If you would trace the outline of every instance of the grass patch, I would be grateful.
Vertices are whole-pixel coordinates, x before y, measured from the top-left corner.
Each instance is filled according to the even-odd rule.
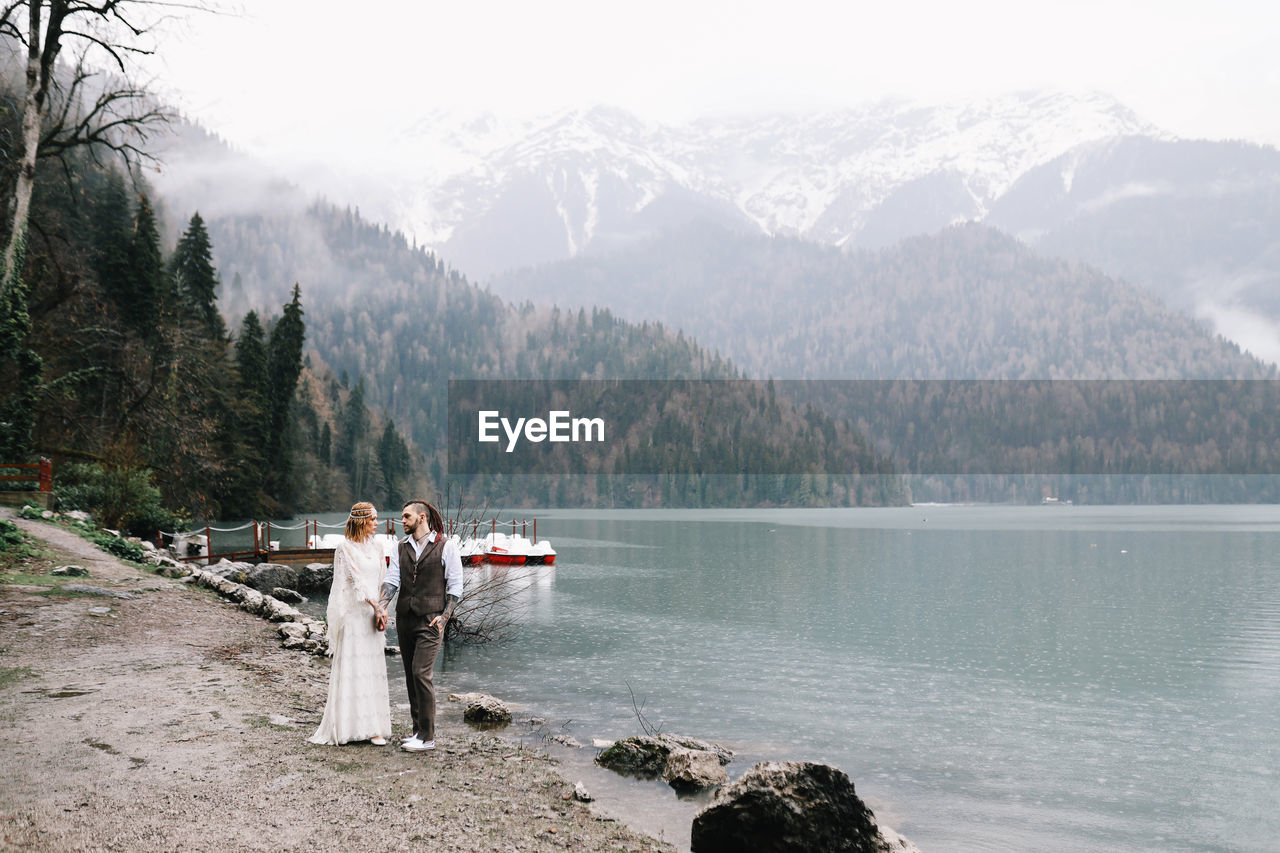
[[[29,667],[0,667],[0,689],[6,688],[10,685],[25,679],[36,677],[38,673]]]
[[[60,514],[48,519],[43,518],[40,510],[27,506],[19,512],[20,517],[54,525],[77,534],[96,545],[100,549],[114,556],[135,564],[153,573],[156,569],[145,561],[146,551],[141,545],[95,527],[89,522],[71,519]],[[25,536],[16,526],[9,522],[0,520],[0,549],[4,548],[4,539],[8,534],[3,526],[7,525],[20,536]],[[26,537],[29,543],[31,537]]]
[[[46,574],[53,566],[51,553],[41,547],[37,540],[29,536],[11,522],[0,518],[0,583],[15,583],[46,586],[55,582]]]

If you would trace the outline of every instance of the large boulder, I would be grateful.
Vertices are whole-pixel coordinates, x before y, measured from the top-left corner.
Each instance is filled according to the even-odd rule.
[[[295,589],[297,584],[300,570],[294,567],[282,564],[262,563],[254,567],[246,573],[246,577],[242,582],[260,591],[269,593],[272,589],[277,587]]]
[[[302,592],[328,591],[332,583],[333,569],[332,563],[310,563],[298,571],[297,585],[292,588]]]
[[[678,747],[670,751],[662,777],[672,788],[681,793],[693,793],[728,782],[728,774],[714,752],[705,750],[692,750]]]
[[[482,694],[470,702],[464,712],[464,720],[471,724],[485,727],[506,725],[512,721],[511,713],[504,703],[492,696]]]
[[[722,769],[718,773],[711,768],[721,768],[732,760],[732,751],[706,741],[678,735],[659,734],[629,737],[616,742],[598,755],[595,762],[618,773],[645,778],[663,778],[679,790],[696,790],[728,781]]]
[[[297,590],[281,587],[275,587],[270,590],[271,597],[283,602],[290,604],[295,604],[300,603],[305,599]]]
[[[885,853],[919,853],[919,849],[890,830],[882,832],[869,808],[860,800],[847,774],[831,766],[806,762],[767,762],[753,766],[740,779],[718,791],[711,805],[695,817],[692,828],[691,853]]]

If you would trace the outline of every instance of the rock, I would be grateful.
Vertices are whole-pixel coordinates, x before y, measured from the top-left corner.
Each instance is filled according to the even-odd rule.
[[[669,753],[662,778],[679,793],[693,793],[728,782],[728,775],[715,753],[708,750],[692,750],[678,747]]]
[[[882,834],[870,809],[858,797],[846,773],[827,765],[804,762],[767,762],[753,766],[739,780],[720,789],[709,807],[693,818],[691,853],[728,853],[732,851],[758,851],[766,853],[919,853],[917,848],[894,833]]]
[[[592,746],[597,749],[607,749],[615,744],[617,741],[596,738],[592,738]]]
[[[606,749],[595,759],[596,763],[620,773],[646,778],[665,778],[669,758],[673,751],[682,750],[710,754],[719,765],[727,764],[732,758],[732,751],[706,741],[678,735],[661,734],[653,736],[646,735],[627,738],[617,741]]]
[[[63,591],[72,592],[78,592],[84,594],[106,596],[121,599],[135,599],[139,597],[136,594],[111,590],[95,586],[80,584],[66,584],[61,587]]]
[[[332,563],[310,563],[299,571],[295,589],[306,592],[317,591],[326,591],[331,587],[333,571]]]
[[[271,597],[283,602],[295,604],[303,602],[304,598],[299,592],[292,589],[281,587],[275,587],[270,590]]]
[[[292,637],[301,639],[305,639],[308,632],[306,626],[295,622],[281,624],[278,631],[281,636],[287,638]]]
[[[181,578],[190,575],[190,569],[184,566],[178,565],[173,565],[163,564],[158,568],[157,573],[165,577],[174,578]]]
[[[591,802],[593,798],[586,788],[582,781],[576,782],[574,787],[573,798],[581,802]]]
[[[293,589],[298,583],[300,570],[294,567],[280,564],[262,563],[249,570],[243,583],[256,589],[265,592],[277,587]]]
[[[302,637],[294,636],[290,636],[285,638],[282,644],[285,649],[304,649],[309,641]]]
[[[464,712],[464,720],[475,725],[495,726],[509,724],[512,720],[511,712],[501,701],[491,696],[481,694],[479,698],[470,702]]]
[[[241,603],[241,608],[251,613],[258,614],[264,610],[264,604],[265,600],[263,596],[255,591],[244,588],[240,588],[237,592],[235,597],[239,599]]]
[[[41,518],[45,520],[49,520],[54,517],[54,513],[49,510],[43,510],[40,514]]]
[[[51,570],[50,574],[58,576],[89,576],[89,570],[82,566],[76,565],[62,565]]]
[[[277,714],[270,714],[268,717],[268,722],[272,725],[291,728],[295,726],[295,723],[289,718],[283,715]]]
[[[582,748],[582,744],[570,735],[564,734],[555,734],[547,738],[552,741],[571,748]]]
[[[85,511],[77,510],[72,510],[65,513],[66,516],[76,521],[87,521],[91,520],[91,515]]]
[[[224,558],[209,568],[209,572],[218,577],[224,579],[245,578],[254,567],[251,563],[233,562]]]

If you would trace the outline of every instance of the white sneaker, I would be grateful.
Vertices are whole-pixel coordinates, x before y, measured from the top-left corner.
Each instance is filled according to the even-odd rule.
[[[416,732],[413,734],[400,738],[400,742],[403,743],[412,740],[416,739],[420,739]]]
[[[420,752],[430,750],[435,748],[435,740],[423,741],[416,736],[400,744],[402,750],[414,752]]]

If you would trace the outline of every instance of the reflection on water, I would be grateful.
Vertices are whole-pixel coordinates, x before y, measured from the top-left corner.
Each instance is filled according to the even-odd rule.
[[[524,704],[584,742],[638,733],[627,685],[645,702],[644,715],[666,730],[721,740],[739,751],[732,776],[762,759],[809,759],[839,765],[880,815],[926,850],[1268,850],[1280,835],[1277,716],[1280,692],[1280,507],[934,507],[864,510],[543,512],[538,515],[560,553],[558,565],[520,592],[526,621],[517,638],[505,644],[451,647],[440,678],[449,691],[482,690]],[[643,825],[685,845],[693,810],[661,787],[616,780],[590,768],[590,749],[569,760],[591,787],[630,785]]]

